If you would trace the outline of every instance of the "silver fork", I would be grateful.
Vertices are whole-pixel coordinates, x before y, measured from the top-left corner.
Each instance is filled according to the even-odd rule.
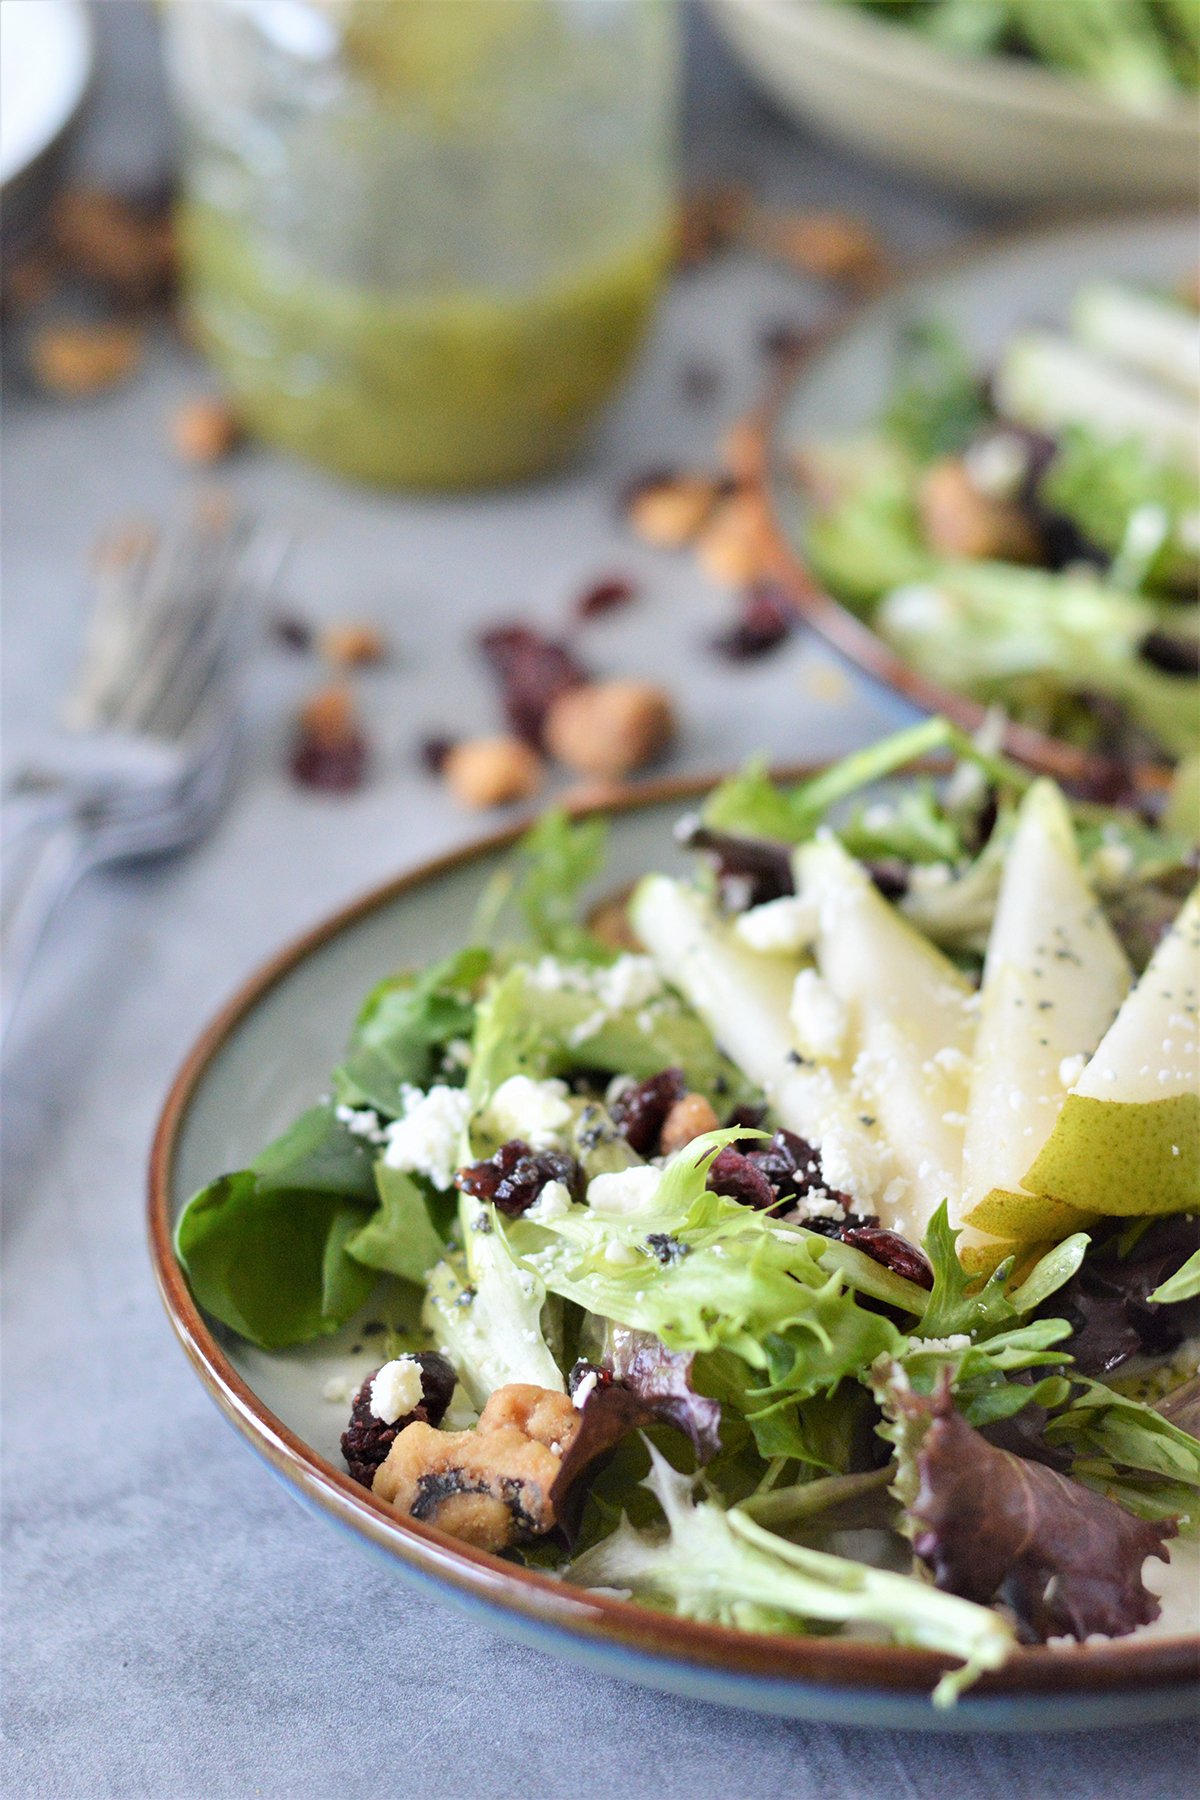
[[[241,515],[214,516],[211,511],[153,538],[148,537],[103,569],[78,677],[62,711],[66,730],[41,744],[7,786],[0,818],[6,868],[0,938],[4,980],[0,1008],[0,1037],[7,1032],[46,928],[79,880],[102,865],[179,850],[198,839],[216,818],[227,790],[236,736],[244,663],[256,601],[267,595],[278,576],[288,547],[286,539]]]

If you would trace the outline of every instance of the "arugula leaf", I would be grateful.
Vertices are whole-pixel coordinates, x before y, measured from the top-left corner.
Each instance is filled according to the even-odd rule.
[[[791,787],[778,786],[771,781],[760,759],[716,788],[703,807],[704,822],[716,829],[796,843],[807,841],[824,822],[832,807],[926,756],[950,750],[962,761],[980,769],[991,783],[1018,794],[1028,787],[1031,777],[1017,765],[978,746],[969,736],[942,718],[932,718],[848,756],[813,778]]]
[[[962,340],[947,323],[934,319],[910,321],[902,331],[898,348],[898,370],[891,401],[882,421],[886,433],[924,462],[963,450],[989,418],[985,391]]]
[[[350,1240],[365,1222],[377,1199],[370,1151],[337,1120],[331,1105],[312,1108],[245,1170],[219,1177],[190,1199],[176,1230],[176,1251],[200,1306],[259,1347],[275,1349],[335,1331],[367,1300],[377,1276],[347,1253]]]
[[[427,1088],[434,1076],[447,1079],[440,1066],[447,1043],[472,1036],[477,988],[491,965],[491,952],[476,945],[453,954],[420,973],[391,976],[372,991],[358,1017],[347,1056],[332,1078],[337,1099],[351,1106],[371,1108],[390,1118],[402,1112],[401,1090],[405,1085]]]
[[[931,1220],[922,1245],[934,1271],[934,1284],[921,1320],[921,1333],[928,1337],[947,1337],[963,1333],[975,1335],[997,1331],[1017,1317],[1043,1304],[1070,1280],[1082,1262],[1090,1241],[1082,1232],[1054,1246],[1039,1261],[1022,1284],[1011,1293],[1007,1291],[1014,1258],[1004,1260],[983,1285],[959,1261],[956,1245],[960,1232],[950,1226],[946,1202],[942,1202]],[[1069,1334],[1070,1326],[1063,1323],[1063,1336]]]
[[[1074,1457],[1072,1472],[1078,1479],[1150,1518],[1184,1514],[1194,1525],[1200,1521],[1200,1440],[1157,1410],[1098,1383],[1084,1381],[1069,1406],[1055,1416],[1045,1428],[1048,1442],[1068,1446]]]
[[[1173,1304],[1200,1296],[1200,1247],[1190,1255],[1185,1263],[1150,1293],[1148,1297],[1152,1304]]]
[[[764,1528],[739,1507],[725,1511],[712,1501],[693,1499],[694,1478],[677,1474],[651,1445],[648,1483],[666,1519],[667,1535],[640,1533],[625,1518],[614,1533],[576,1559],[566,1572],[568,1580],[583,1586],[624,1588],[686,1616],[752,1630],[804,1630],[809,1622],[824,1624],[868,1623],[885,1629],[895,1642],[924,1645],[961,1659],[963,1666],[942,1678],[934,1693],[935,1704],[946,1705],[984,1669],[998,1667],[1014,1645],[1010,1627],[996,1613],[941,1593],[919,1580],[791,1543]]]
[[[376,1163],[375,1175],[380,1203],[378,1211],[347,1240],[346,1249],[358,1262],[414,1283],[422,1283],[429,1270],[446,1254],[445,1238],[453,1208],[453,1201],[443,1201],[408,1173],[388,1166],[381,1160]],[[445,1216],[435,1224],[435,1209]]]

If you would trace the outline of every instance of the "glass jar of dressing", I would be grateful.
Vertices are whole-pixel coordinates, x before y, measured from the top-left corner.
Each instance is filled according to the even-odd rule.
[[[676,23],[670,0],[188,0],[165,8],[170,63],[183,134],[182,246],[186,302],[197,335],[224,377],[248,426],[261,436],[349,475],[388,484],[451,488],[521,479],[554,467],[570,455],[634,354],[668,265],[672,238]]]

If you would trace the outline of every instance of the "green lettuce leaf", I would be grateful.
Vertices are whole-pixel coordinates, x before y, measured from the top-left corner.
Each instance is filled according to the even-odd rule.
[[[1053,1417],[1045,1429],[1048,1443],[1067,1447],[1074,1455],[1073,1476],[1146,1518],[1177,1517],[1194,1531],[1200,1526],[1200,1440],[1149,1406],[1094,1381],[1083,1380],[1070,1405]]]
[[[375,1174],[380,1204],[373,1216],[348,1239],[346,1249],[359,1263],[418,1284],[447,1251],[445,1239],[453,1209],[453,1201],[433,1192],[407,1172],[389,1167],[381,1160],[376,1163]]]
[[[492,961],[490,951],[476,946],[458,952],[420,973],[391,976],[372,991],[358,1017],[347,1056],[332,1078],[338,1100],[353,1107],[369,1107],[390,1118],[402,1112],[401,1089],[407,1085],[426,1089],[434,1079],[447,1080],[442,1064],[447,1044],[470,1038],[474,1024],[476,992]]]
[[[1118,441],[1102,439],[1080,426],[1065,430],[1054,457],[1038,485],[1041,503],[1071,519],[1085,538],[1112,557],[1117,557],[1128,538],[1130,519],[1139,508],[1153,508],[1161,518],[1163,529],[1159,547],[1142,573],[1144,587],[1194,588],[1198,570],[1195,550],[1184,541],[1186,521],[1200,511],[1200,495],[1194,477],[1183,468],[1154,454],[1144,441],[1134,438]]]
[[[322,1105],[307,1112],[247,1169],[218,1178],[189,1200],[176,1229],[176,1250],[197,1301],[206,1311],[261,1348],[277,1349],[338,1330],[368,1298],[377,1276],[349,1253],[349,1245],[377,1203],[371,1152],[336,1119],[332,1106]]]
[[[628,1588],[638,1597],[690,1617],[749,1630],[802,1631],[810,1624],[867,1624],[884,1629],[895,1642],[935,1649],[961,1660],[961,1667],[943,1676],[934,1693],[935,1705],[948,1705],[981,1671],[1002,1665],[1015,1644],[1011,1628],[996,1612],[939,1592],[924,1581],[794,1544],[768,1531],[738,1507],[726,1511],[712,1501],[693,1499],[694,1478],[678,1475],[652,1446],[649,1485],[666,1519],[666,1535],[639,1532],[625,1519],[614,1533],[576,1559],[567,1572],[568,1579],[581,1586]]]

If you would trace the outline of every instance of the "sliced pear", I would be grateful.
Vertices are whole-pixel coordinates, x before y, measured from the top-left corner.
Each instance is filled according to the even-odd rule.
[[[1197,991],[1200,986],[1200,890],[1191,895],[1066,1100],[1054,1130],[1021,1184],[1086,1211],[1122,1216],[1140,1216],[1187,1210],[1200,1207],[1200,1047],[1197,1040]]]
[[[824,834],[795,852],[798,891],[817,905],[818,925],[815,952],[820,974],[848,1011],[854,1085],[867,1115],[877,1119],[907,1188],[884,1203],[885,1223],[919,1241],[938,1204],[958,1194],[970,1058],[975,1033],[974,994],[963,975],[883,898],[866,872],[831,834]]]
[[[959,1250],[982,1247],[987,1237],[1020,1243],[1066,1236],[1085,1222],[1077,1211],[1040,1193],[1023,1191],[1021,1177],[1051,1134],[1067,1094],[1060,1070],[1065,1059],[1091,1056],[1129,989],[1132,976],[1127,959],[1082,873],[1068,808],[1056,785],[1046,779],[1033,784],[1022,802],[1004,870],[986,956],[963,1160],[961,1204],[951,1207],[952,1222],[967,1224]]]
[[[703,894],[663,875],[643,878],[629,903],[632,925],[666,980],[679,990],[708,1024],[724,1050],[763,1091],[780,1122],[820,1148],[828,1180],[874,1210],[895,1169],[877,1128],[865,1124],[848,1084],[829,1066],[811,1066],[798,1060],[790,1011],[800,959],[797,955],[763,953],[749,948]]]

